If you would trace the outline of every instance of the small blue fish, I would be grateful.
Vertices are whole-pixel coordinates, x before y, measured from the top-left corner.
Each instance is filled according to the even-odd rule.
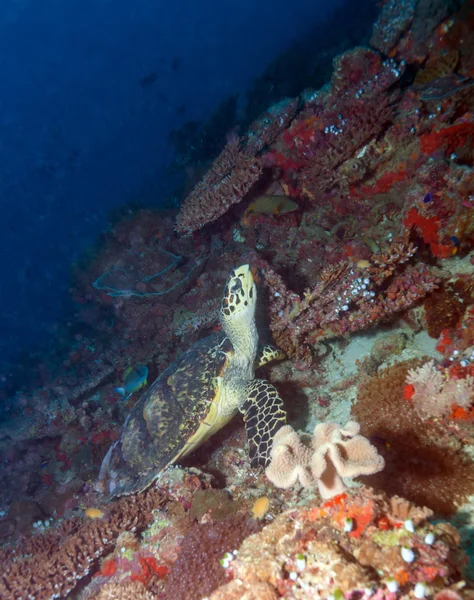
[[[42,469],[46,467],[49,463],[49,460],[45,460],[41,462],[40,467]]]
[[[427,204],[432,202],[433,198],[432,194],[433,193],[429,192],[423,197],[422,203],[423,201],[423,204]]]
[[[457,249],[459,249],[461,244],[460,240],[455,236],[453,234],[451,237],[450,235],[450,240],[456,248]]]
[[[144,365],[139,365],[127,368],[124,373],[123,380],[123,386],[114,389],[117,392],[126,400],[135,392],[147,385],[148,368]]]
[[[451,237],[450,235],[450,240],[457,246],[461,245],[460,244],[460,241],[456,236],[452,235]]]

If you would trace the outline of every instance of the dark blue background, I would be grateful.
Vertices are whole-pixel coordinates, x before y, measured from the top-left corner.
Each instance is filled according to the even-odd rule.
[[[151,0],[2,0],[0,19],[0,174],[0,193],[2,228],[0,239],[1,275],[0,302],[0,376],[7,360],[19,350],[48,339],[52,324],[61,314],[67,298],[69,266],[107,225],[108,210],[134,200],[159,206],[166,184],[163,168],[173,156],[166,137],[170,129],[189,119],[205,119],[227,94],[244,91],[272,59],[325,15],[329,2],[310,0],[225,0],[175,0],[167,3]],[[140,86],[140,79],[152,72],[157,72],[157,82],[147,87]],[[178,115],[177,107],[186,103],[186,115]],[[173,58],[179,57],[179,66],[173,70]]]

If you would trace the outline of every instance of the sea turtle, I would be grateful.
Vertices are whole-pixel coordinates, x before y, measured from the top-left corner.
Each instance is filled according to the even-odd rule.
[[[255,316],[257,295],[255,283],[249,265],[242,265],[232,271],[226,283],[220,310],[222,330],[195,343],[161,374],[139,399],[124,423],[120,436],[110,448],[103,461],[99,476],[98,489],[109,496],[119,496],[135,493],[148,487],[164,469],[194,450],[203,442],[220,429],[239,411],[243,412],[252,466],[267,465],[274,435],[286,422],[286,413],[277,389],[266,380],[255,379],[254,368],[284,355],[272,346],[259,347]]]

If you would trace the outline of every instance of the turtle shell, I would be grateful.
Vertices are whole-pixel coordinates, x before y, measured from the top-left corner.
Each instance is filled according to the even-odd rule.
[[[194,344],[161,374],[141,396],[124,423],[120,437],[111,447],[103,461],[99,478],[99,489],[112,496],[126,495],[143,490],[153,482],[163,469],[191,451],[230,420],[234,413],[225,418],[219,417],[216,410],[220,400],[220,381],[233,355],[233,348],[229,340],[221,332],[207,337]],[[207,427],[206,417],[212,422],[212,426]]]

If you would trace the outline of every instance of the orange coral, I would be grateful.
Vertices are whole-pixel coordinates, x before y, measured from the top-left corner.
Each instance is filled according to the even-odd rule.
[[[409,575],[406,570],[402,569],[402,570],[397,571],[394,576],[395,580],[397,581],[400,586],[402,586],[408,583],[409,579]]]
[[[351,537],[358,538],[364,533],[367,528],[374,520],[376,513],[376,508],[373,500],[369,499],[365,504],[359,504],[352,501],[346,502],[344,506],[333,516],[334,521],[342,528],[347,519],[349,518],[353,520],[355,527],[348,535]]]
[[[413,384],[408,384],[404,386],[403,391],[404,399],[407,400],[411,400],[415,392],[415,388],[414,388]]]
[[[469,410],[463,407],[458,406],[457,404],[453,404],[451,413],[448,418],[455,420],[470,421],[474,421],[474,407]]]

